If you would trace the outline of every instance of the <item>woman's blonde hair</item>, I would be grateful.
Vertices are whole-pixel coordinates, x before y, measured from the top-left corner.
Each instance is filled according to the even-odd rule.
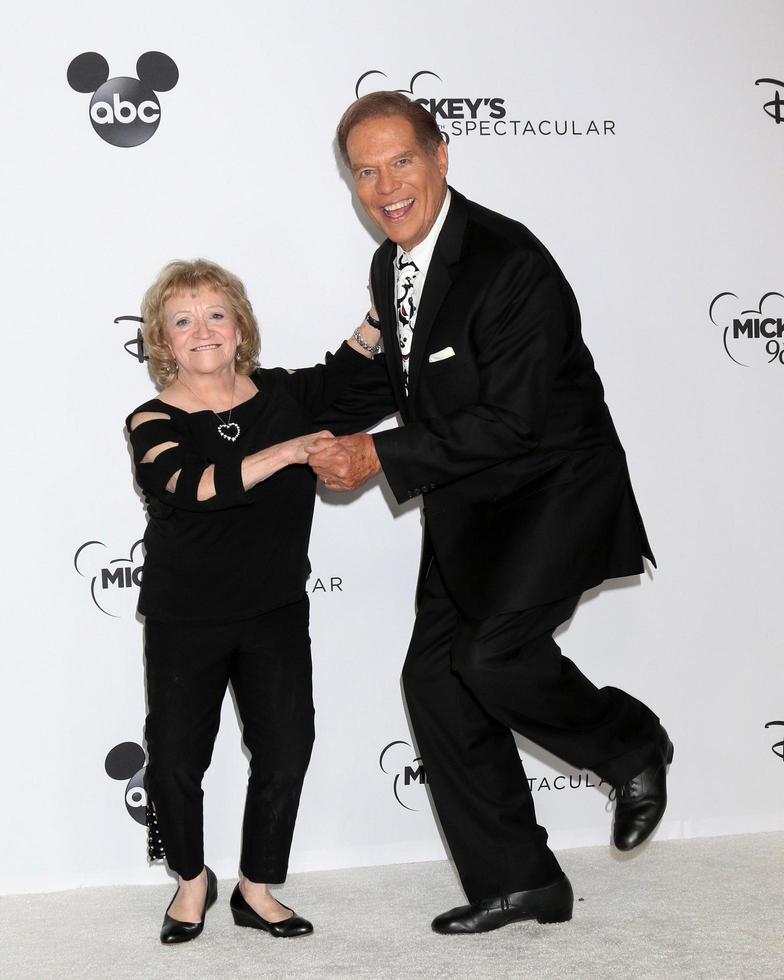
[[[258,325],[243,283],[233,274],[215,263],[200,258],[191,261],[175,260],[166,265],[144,295],[141,312],[144,323],[144,344],[153,377],[162,388],[174,382],[177,375],[177,365],[171,350],[165,339],[164,330],[165,317],[164,306],[169,297],[182,293],[193,293],[202,288],[214,288],[223,292],[236,319],[240,337],[237,348],[235,365],[238,373],[248,375],[257,367],[260,345]]]

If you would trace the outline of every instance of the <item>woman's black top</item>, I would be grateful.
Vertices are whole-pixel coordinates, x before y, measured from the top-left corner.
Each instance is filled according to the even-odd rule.
[[[188,413],[154,398],[138,407],[127,418],[137,481],[146,496],[149,520],[144,537],[145,557],[138,609],[141,614],[155,620],[209,624],[249,618],[301,599],[310,569],[307,553],[315,498],[315,476],[306,465],[287,466],[246,492],[241,479],[241,459],[274,444],[314,431],[313,418],[324,411],[358,372],[372,369],[372,362],[344,343],[334,355],[327,355],[325,364],[288,373],[285,369],[258,369],[251,376],[258,389],[255,395],[232,409],[231,420],[240,426],[240,436],[232,443],[218,433],[219,419],[210,410]],[[213,463],[216,495],[206,501],[197,501],[197,489],[204,468]],[[139,412],[163,413],[170,418],[146,422],[130,431],[130,417]],[[178,445],[159,454],[152,463],[140,462],[151,448],[167,441]],[[181,470],[174,493],[165,489],[175,471]]]

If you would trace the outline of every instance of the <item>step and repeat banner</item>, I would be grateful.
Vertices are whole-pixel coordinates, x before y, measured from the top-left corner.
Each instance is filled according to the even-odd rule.
[[[525,222],[554,253],[580,300],[585,334],[606,388],[660,569],[588,593],[560,638],[563,649],[596,683],[622,686],[654,707],[676,742],[670,801],[659,839],[784,829],[784,689],[781,684],[782,458],[780,431],[784,384],[784,124],[784,9],[779,2],[621,2],[426,2],[406,9],[380,5],[188,1],[67,5],[31,0],[4,26],[2,198],[4,476],[2,762],[5,792],[0,892],[164,880],[165,869],[145,863],[142,626],[135,610],[143,568],[144,512],[134,485],[123,419],[155,392],[137,337],[141,294],[167,260],[207,256],[243,278],[262,326],[262,364],[295,367],[316,362],[354,329],[368,307],[367,276],[376,241],[336,155],[333,130],[355,96],[380,88],[399,89],[431,110],[450,143],[450,183],[470,198]],[[399,508],[382,479],[350,497],[320,493],[312,541],[310,582],[317,736],[294,841],[292,871],[442,858],[444,850],[428,801],[426,770],[413,745],[398,679],[412,624],[421,524],[417,500]],[[540,817],[558,848],[609,842],[612,805],[595,775],[572,770],[521,739],[520,748]],[[221,876],[235,874],[247,766],[233,702],[227,696],[213,762],[205,781],[206,855]]]

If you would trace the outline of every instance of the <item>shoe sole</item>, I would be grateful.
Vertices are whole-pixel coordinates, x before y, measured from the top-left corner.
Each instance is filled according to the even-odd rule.
[[[253,928],[259,931],[265,932],[274,938],[301,938],[312,934],[312,932],[306,932],[285,936],[281,936],[273,932],[250,915],[240,910],[232,908],[231,911],[235,925],[239,927]]]
[[[536,921],[540,924],[555,924],[570,921],[572,918],[573,911],[570,907],[569,909],[543,913],[536,916]]]
[[[432,926],[434,932],[441,936],[476,936],[486,932],[494,932],[498,929],[504,929],[508,926],[518,925],[523,922],[537,922],[543,926],[556,925],[560,922],[570,922],[572,917],[572,909],[562,909],[556,912],[543,912],[537,915],[525,915],[512,919],[507,922],[499,922],[497,926],[493,926],[489,929],[437,929]]]
[[[525,922],[535,921],[539,924],[545,925],[563,923],[571,920],[573,913],[572,907],[516,917],[487,929],[479,929],[469,930],[459,929],[451,930],[432,927],[433,931],[441,935],[475,935],[492,931],[509,926]]]

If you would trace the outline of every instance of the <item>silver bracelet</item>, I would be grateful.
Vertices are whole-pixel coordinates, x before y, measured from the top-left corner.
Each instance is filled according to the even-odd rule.
[[[356,342],[365,350],[374,356],[380,354],[382,351],[382,345],[380,340],[378,344],[372,345],[367,342],[360,334],[360,327],[357,327],[352,335]]]

